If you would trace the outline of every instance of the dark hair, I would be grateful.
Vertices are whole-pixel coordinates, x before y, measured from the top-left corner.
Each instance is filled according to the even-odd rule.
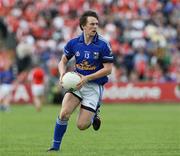
[[[81,30],[83,30],[82,26],[86,25],[87,21],[87,17],[91,17],[89,16],[94,17],[99,21],[99,18],[96,12],[91,10],[87,10],[89,11],[85,11],[80,18],[79,23]]]

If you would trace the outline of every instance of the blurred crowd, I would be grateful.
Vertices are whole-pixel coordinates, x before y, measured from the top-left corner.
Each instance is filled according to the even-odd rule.
[[[2,53],[11,50],[15,59],[9,64],[9,68],[16,65],[15,71],[17,75],[19,75],[28,69],[30,69],[35,65],[39,64],[44,70],[52,84],[57,83],[59,74],[58,76],[57,64],[62,55],[64,46],[69,39],[81,33],[79,26],[79,17],[83,11],[90,9],[96,10],[100,17],[100,24],[99,33],[111,43],[113,53],[115,57],[113,71],[113,73],[110,77],[110,81],[117,82],[130,82],[149,81],[158,82],[177,81],[177,76],[180,71],[180,0],[85,0],[26,0],[0,0],[0,40],[1,52],[0,72],[4,70],[5,64],[9,61],[4,61]]]

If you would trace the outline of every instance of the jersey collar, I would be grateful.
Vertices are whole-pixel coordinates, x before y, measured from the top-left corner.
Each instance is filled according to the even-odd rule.
[[[98,40],[98,34],[96,33],[92,41],[94,43],[96,43]],[[79,41],[80,42],[84,42],[84,34],[83,32],[80,36]]]

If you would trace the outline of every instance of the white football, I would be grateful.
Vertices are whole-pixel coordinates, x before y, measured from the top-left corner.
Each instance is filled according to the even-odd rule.
[[[65,73],[65,74],[62,79],[62,84],[63,88],[67,89],[68,90],[73,89],[71,90],[76,90],[76,85],[80,82],[81,78],[76,72],[69,72]]]

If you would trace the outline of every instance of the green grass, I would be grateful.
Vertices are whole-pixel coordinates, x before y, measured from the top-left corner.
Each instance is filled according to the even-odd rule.
[[[79,131],[76,127],[76,118],[78,111],[74,112],[70,121],[68,129],[62,144],[62,149],[60,152],[52,153],[47,153],[46,150],[51,144],[54,128],[55,121],[59,110],[58,106],[44,106],[42,112],[38,113],[35,110],[33,106],[13,106],[10,113],[0,112],[0,156],[55,156],[59,155],[64,156],[180,156],[180,105],[168,104],[170,105],[155,105],[151,104],[143,105],[127,105],[104,105],[101,109],[102,127],[98,132],[93,131],[92,127],[85,131]]]

